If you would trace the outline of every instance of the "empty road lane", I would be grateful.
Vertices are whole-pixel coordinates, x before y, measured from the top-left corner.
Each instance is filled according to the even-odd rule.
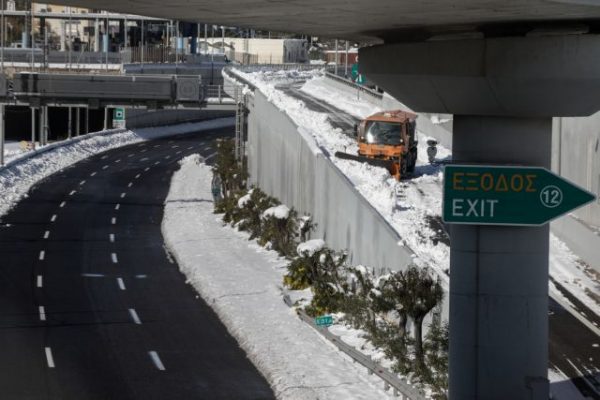
[[[140,143],[96,155],[54,175],[38,184],[0,223],[0,373],[0,398],[5,399],[240,399],[274,399],[270,387],[212,311],[189,285],[165,250],[161,230],[164,203],[172,176],[181,158],[196,152],[208,158],[215,153],[214,139],[233,134],[231,128]]]

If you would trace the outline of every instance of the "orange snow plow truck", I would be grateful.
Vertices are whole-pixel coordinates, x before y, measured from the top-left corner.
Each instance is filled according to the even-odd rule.
[[[334,155],[338,158],[362,162],[385,168],[398,180],[414,172],[417,158],[416,123],[417,115],[400,110],[381,112],[373,115],[360,122],[355,128],[355,132],[359,147],[358,155],[338,152]]]

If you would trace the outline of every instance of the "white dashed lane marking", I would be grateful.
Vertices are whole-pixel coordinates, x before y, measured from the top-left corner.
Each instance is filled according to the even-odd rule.
[[[96,176],[97,174],[97,172],[93,172],[89,175],[92,177]]]
[[[55,368],[55,365],[51,348],[46,346],[45,351],[48,367],[51,368]]]
[[[127,197],[126,196],[126,193],[122,193],[120,197],[123,198]]]
[[[51,222],[55,222],[57,220],[57,216],[56,214],[52,216],[51,221]]]
[[[131,317],[135,324],[140,325],[141,325],[141,321],[135,309],[129,309],[129,313]]]
[[[161,371],[165,371],[166,369],[163,364],[157,352],[155,351],[150,351],[149,354],[153,362],[157,369]]]
[[[110,166],[106,165],[101,168],[104,170],[105,170],[109,168],[109,167]]]
[[[86,184],[86,180],[83,180],[80,182],[80,186],[82,186]]]
[[[115,210],[117,211],[120,210],[120,204],[116,204],[115,206]]]
[[[120,289],[124,291],[126,290],[126,287],[123,279],[121,278],[117,278],[117,282]]]
[[[74,191],[71,191],[69,195],[72,196],[76,194],[77,193],[76,190],[72,190]]]
[[[135,179],[139,179],[141,176],[141,174],[137,174],[135,177]]]
[[[39,317],[40,321],[46,321],[46,314],[44,306],[39,306]]]
[[[48,239],[50,235],[50,231],[46,231],[44,235],[44,239],[48,240],[46,239]]]
[[[130,182],[128,185],[129,189],[130,188],[133,186],[133,182]]]
[[[106,276],[103,274],[85,273],[84,274],[83,272],[82,277],[89,278],[103,278]]]
[[[114,264],[117,264],[118,262],[117,254],[116,253],[112,253],[111,255],[111,259]]]
[[[114,234],[110,234],[109,236],[109,240],[111,243],[115,243],[115,236]]]
[[[45,251],[41,251],[39,255],[39,260],[42,261],[45,259]]]
[[[64,201],[60,204],[60,208],[64,208],[65,207],[67,203]]]
[[[37,278],[37,288],[42,288],[43,286],[43,277],[42,275],[38,275]]]
[[[117,219],[113,217],[111,220],[111,224],[114,225],[116,225]]]
[[[148,172],[150,169],[150,167],[148,167],[143,170],[146,172]]]

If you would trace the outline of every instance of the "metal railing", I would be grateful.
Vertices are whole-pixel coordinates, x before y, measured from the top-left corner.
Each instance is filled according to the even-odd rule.
[[[425,394],[419,390],[410,385],[406,380],[402,379],[392,372],[373,361],[371,357],[365,355],[346,343],[338,336],[333,334],[326,328],[317,326],[313,318],[309,316],[302,310],[297,310],[298,316],[306,323],[312,327],[337,347],[341,351],[358,363],[364,366],[368,371],[369,375],[376,375],[384,381],[384,391],[393,389],[393,394],[407,400],[426,400]],[[284,295],[284,301],[289,307],[293,307],[293,303],[288,295]]]
[[[361,92],[377,100],[383,100],[383,94],[377,91],[370,88],[359,85],[351,80],[345,78],[326,71],[327,78],[331,79],[348,86]]]

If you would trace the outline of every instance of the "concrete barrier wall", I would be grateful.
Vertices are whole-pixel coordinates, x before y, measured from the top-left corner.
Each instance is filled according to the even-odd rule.
[[[172,125],[181,123],[192,122],[197,122],[212,119],[235,116],[235,112],[227,111],[203,110],[154,110],[154,111],[134,109],[126,109],[126,125],[128,129],[162,126]]]
[[[320,150],[311,136],[305,133],[295,125],[287,115],[270,103],[262,93],[256,90],[253,99],[249,102],[248,143],[249,170],[252,182],[269,194],[278,198],[284,203],[295,208],[301,212],[312,215],[317,227],[314,237],[323,238],[330,247],[339,250],[350,249],[350,263],[355,264],[362,264],[379,270],[385,268],[396,270],[404,269],[412,260],[412,252],[399,244],[400,238],[397,233],[373,207],[369,204],[344,175]]]

